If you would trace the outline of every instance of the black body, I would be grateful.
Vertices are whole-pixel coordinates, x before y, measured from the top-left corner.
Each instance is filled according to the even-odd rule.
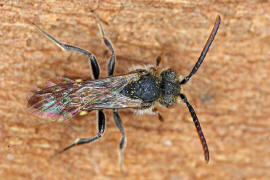
[[[219,27],[221,21],[219,16],[217,16],[215,24],[209,37],[195,65],[191,71],[190,74],[180,81],[176,73],[169,69],[162,71],[159,75],[153,67],[152,71],[148,70],[143,70],[145,71],[138,80],[130,82],[128,85],[126,85],[120,93],[121,94],[131,98],[144,100],[144,102],[151,103],[158,102],[162,105],[167,106],[167,107],[176,103],[176,99],[179,98],[185,103],[192,117],[203,147],[206,162],[209,161],[209,154],[208,147],[199,122],[195,112],[193,108],[189,103],[185,95],[180,92],[182,85],[188,82],[191,77],[196,73],[204,59],[213,41]],[[62,43],[57,40],[52,36],[40,28],[36,25],[38,29],[59,46],[64,50],[77,52],[85,54],[89,57],[89,63],[91,67],[94,79],[98,79],[100,72],[99,65],[97,61],[95,56],[91,53],[81,48]],[[105,128],[106,117],[102,110],[98,110],[97,116],[98,118],[98,131],[96,136],[89,138],[79,138],[73,143],[57,153],[53,157],[75,146],[83,144],[90,143],[97,140],[104,134]],[[100,29],[102,36],[103,41],[106,46],[110,51],[111,55],[108,61],[108,76],[112,76],[114,71],[115,63],[115,55],[113,47],[110,41],[106,37],[102,26],[98,17],[96,16]],[[121,133],[121,140],[119,145],[120,151],[120,164],[122,171],[123,169],[122,165],[123,159],[123,150],[125,145],[126,139],[124,129],[122,125],[122,121],[118,113],[118,109],[113,109],[115,123]],[[157,67],[159,64],[161,59],[157,57],[156,61]]]
[[[180,85],[179,83],[177,74],[170,69],[164,71],[158,76],[151,73],[145,73],[147,74],[141,76],[139,80],[130,82],[130,83],[119,93],[131,98],[140,99],[147,103],[152,103],[156,101],[157,101],[161,104],[167,107],[176,103],[176,98],[179,94],[180,90]]]
[[[147,103],[151,103],[155,101],[160,97],[161,93],[160,80],[156,77],[151,74],[152,73],[148,73],[146,74],[141,76],[139,80],[130,82],[127,86],[125,86],[123,90],[119,93],[128,97],[137,99],[141,99],[145,102]]]
[[[167,106],[167,107],[176,103],[176,97],[178,97],[181,89],[180,84],[178,80],[178,77],[175,72],[174,72],[170,69],[167,70],[162,72],[161,73],[162,80],[161,85],[161,92],[160,104]]]

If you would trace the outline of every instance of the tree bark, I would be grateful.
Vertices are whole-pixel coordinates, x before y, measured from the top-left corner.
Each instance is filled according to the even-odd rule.
[[[262,0],[246,1],[164,1],[109,1],[38,1],[0,1],[0,129],[0,179],[48,179],[52,180],[71,179],[223,179],[270,179],[270,150],[269,146],[270,112],[270,63],[269,59],[270,39],[270,3]],[[86,55],[63,51],[39,32],[33,22],[62,42],[80,47],[94,53],[101,67],[101,77],[106,77],[107,60],[110,54],[102,42],[98,27],[93,12],[100,16],[106,35],[113,43],[117,57],[115,75],[127,73],[132,66],[155,64],[156,56],[162,56],[161,67],[174,69],[181,77],[188,75],[197,60],[214,24],[217,15],[221,15],[221,25],[212,46],[199,70],[182,89],[197,113],[210,150],[210,163],[204,161],[203,151],[190,115],[184,103],[168,108],[159,108],[164,120],[162,124],[155,115],[137,115],[128,110],[119,110],[128,140],[125,151],[124,162],[126,174],[120,173],[118,151],[121,134],[114,124],[111,110],[105,110],[107,117],[106,132],[100,140],[94,143],[73,148],[50,161],[50,156],[70,144],[79,137],[93,137],[96,133],[96,112],[91,112],[86,116],[77,116],[67,122],[53,122],[48,119],[34,116],[27,107],[27,98],[32,90],[38,87],[45,87],[48,81],[57,82],[59,77],[91,79],[91,73]]]

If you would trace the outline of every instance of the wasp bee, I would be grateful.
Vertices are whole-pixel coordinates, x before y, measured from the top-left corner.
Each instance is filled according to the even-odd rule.
[[[64,50],[82,53],[89,57],[89,63],[91,67],[94,80],[87,80],[79,82],[67,79],[59,84],[54,84],[43,89],[36,90],[28,100],[28,104],[32,108],[34,112],[42,116],[66,119],[70,119],[79,113],[85,111],[97,110],[98,126],[98,131],[96,137],[86,138],[79,138],[73,143],[57,153],[53,157],[75,146],[93,142],[97,140],[104,134],[106,118],[103,109],[113,109],[113,114],[115,123],[121,133],[120,148],[120,165],[122,168],[123,154],[126,138],[121,119],[117,109],[130,108],[154,111],[154,107],[158,104],[168,107],[176,103],[181,100],[185,103],[192,117],[204,151],[205,160],[209,162],[209,154],[208,147],[199,122],[195,112],[193,108],[188,101],[185,95],[181,93],[181,86],[188,82],[191,77],[196,73],[204,59],[214,39],[219,27],[221,19],[217,16],[213,29],[195,65],[189,74],[181,80],[175,71],[168,69],[158,72],[157,67],[160,62],[160,58],[156,58],[156,67],[138,69],[123,75],[113,76],[116,57],[112,44],[105,35],[102,25],[98,17],[96,16],[103,42],[112,54],[108,60],[108,78],[99,79],[100,69],[96,57],[91,53],[78,47],[62,43],[36,25],[34,24],[42,33]]]

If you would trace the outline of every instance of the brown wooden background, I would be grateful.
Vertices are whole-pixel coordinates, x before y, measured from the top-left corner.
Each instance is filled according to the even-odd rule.
[[[40,180],[85,179],[161,179],[182,180],[205,179],[270,179],[270,79],[270,3],[264,0],[242,1],[203,1],[199,0],[195,1],[173,0],[169,1],[130,1],[109,1],[39,1],[0,1],[0,179],[36,179]],[[204,162],[202,148],[187,108],[182,104],[160,110],[166,122],[160,123],[155,115],[136,116],[129,111],[121,111],[128,140],[125,152],[125,166],[129,173],[125,176],[119,171],[118,156],[119,130],[115,127],[110,111],[106,111],[107,115],[107,128],[104,137],[94,144],[77,147],[63,154],[50,163],[49,157],[79,137],[89,137],[95,135],[96,131],[95,111],[86,116],[73,118],[70,122],[60,123],[48,122],[27,112],[26,98],[33,88],[43,86],[49,81],[56,81],[58,77],[91,78],[87,62],[87,57],[78,53],[64,52],[40,33],[30,22],[34,22],[61,41],[92,51],[98,59],[102,69],[102,77],[106,76],[106,60],[109,55],[101,41],[96,22],[92,15],[93,10],[98,13],[103,22],[106,33],[113,43],[117,54],[116,74],[125,73],[130,66],[152,64],[158,55],[162,55],[161,67],[171,67],[182,75],[189,73],[200,53],[213,25],[217,14],[221,15],[222,23],[216,38],[200,70],[183,89],[197,113],[209,145],[211,159],[209,165]]]

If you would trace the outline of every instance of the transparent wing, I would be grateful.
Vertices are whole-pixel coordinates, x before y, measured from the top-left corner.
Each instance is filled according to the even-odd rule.
[[[127,75],[111,77],[97,80],[90,81],[77,82],[69,80],[61,84],[54,85],[54,83],[50,86],[43,89],[34,91],[32,95],[28,100],[28,104],[31,108],[34,113],[40,116],[43,116],[55,118],[70,119],[84,109],[89,111],[97,109],[118,108],[137,108],[141,107],[150,106],[148,104],[144,104],[141,100],[137,99],[132,99],[120,94],[120,92],[129,82],[137,79],[141,75],[137,72],[135,73],[127,74]]]

